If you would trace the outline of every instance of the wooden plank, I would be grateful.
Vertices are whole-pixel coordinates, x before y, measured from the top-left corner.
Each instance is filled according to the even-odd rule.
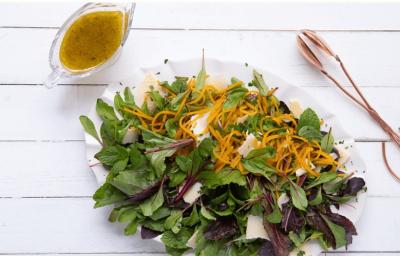
[[[0,197],[10,197],[14,198],[27,197],[90,197],[97,188],[97,184],[95,178],[87,164],[85,152],[85,144],[81,141],[73,141],[69,142],[0,142],[0,154],[2,157],[2,174],[0,180]],[[368,143],[362,142],[356,144],[366,164],[367,168],[365,175],[368,188],[368,195],[372,197],[400,197],[400,186],[390,175],[386,170],[382,160],[380,143]],[[388,151],[389,157],[395,171],[400,169],[400,155],[393,144],[388,144]],[[19,163],[23,160],[23,165]],[[361,173],[366,170],[360,170]]]
[[[201,54],[201,48],[205,49],[207,58],[215,58],[223,60],[233,60],[240,63],[248,63],[267,70],[280,76],[300,86],[332,86],[332,84],[309,66],[298,52],[295,41],[296,32],[254,31],[183,31],[140,30],[132,31],[120,60],[112,67],[89,78],[75,80],[74,83],[98,83],[103,84],[128,77],[138,67],[155,66],[161,64],[164,59],[177,60],[199,58]],[[355,79],[362,86],[380,87],[385,86],[399,86],[400,73],[396,71],[400,69],[400,53],[397,49],[400,42],[400,33],[389,32],[375,33],[324,32],[322,34],[338,52],[347,64]],[[42,83],[51,70],[48,64],[48,53],[56,30],[42,29],[0,29],[0,50],[3,56],[0,60],[0,84],[38,84]],[[29,37],[29,48],[25,43]]]
[[[2,213],[0,217],[0,230],[1,252],[5,254],[16,253],[98,253],[119,253],[140,252],[144,254],[148,252],[162,252],[164,247],[152,241],[142,241],[137,237],[123,237],[122,232],[122,226],[107,223],[108,209],[92,209],[92,200],[84,198],[74,198],[72,199],[1,199]],[[348,249],[352,251],[399,251],[400,237],[398,236],[399,222],[398,214],[400,202],[400,198],[369,198],[361,220],[356,224],[359,234]],[[377,234],[385,235],[385,239],[381,239],[376,243]],[[376,218],[381,215],[383,210],[385,212],[384,221]]]
[[[259,2],[248,3],[242,2],[214,2],[208,1],[197,4],[181,2],[173,4],[166,2],[138,2],[134,18],[134,28],[149,28],[208,29],[249,29],[288,30],[308,28],[328,30],[400,30],[400,20],[397,15],[400,9],[399,3],[378,3],[370,2],[366,3],[324,2],[319,3],[311,2],[271,2],[267,3]],[[3,3],[0,9],[0,26],[56,27],[61,25],[74,11],[82,5],[80,2],[68,3]]]
[[[8,124],[0,126],[0,140],[83,140],[83,133],[78,118],[82,114],[86,114],[104,90],[104,86],[61,86],[52,90],[48,90],[42,86],[25,86],[3,85],[0,89],[0,114]],[[336,115],[339,121],[348,132],[355,138],[359,140],[383,140],[388,138],[379,127],[373,123],[365,113],[348,100],[334,87],[303,87],[306,91],[310,93],[332,113]],[[400,101],[396,100],[400,92],[400,87],[367,87],[363,90],[371,102],[387,121],[396,128],[400,122],[400,117],[397,112],[400,107]],[[306,101],[303,106],[307,106]]]

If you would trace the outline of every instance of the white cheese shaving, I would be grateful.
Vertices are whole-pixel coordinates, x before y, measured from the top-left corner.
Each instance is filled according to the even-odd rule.
[[[307,171],[306,170],[302,168],[298,168],[295,172],[297,177],[301,176],[307,173]]]
[[[341,145],[337,145],[339,146],[336,146],[337,150],[338,150],[339,156],[338,162],[343,165],[344,164],[348,161],[350,157],[350,153],[349,152],[345,147],[346,146]]]
[[[288,106],[290,110],[295,118],[299,118],[302,113],[304,110],[300,102],[296,99],[293,99],[289,101],[289,105]]]
[[[236,123],[237,124],[241,124],[245,122],[248,118],[248,115],[244,115],[244,116],[237,118]]]
[[[197,233],[199,232],[197,231],[195,232],[194,232],[192,236],[189,239],[186,244],[186,246],[190,247],[194,249],[196,245]]]
[[[216,88],[221,90],[226,88],[228,84],[223,76],[219,75],[221,76],[213,75],[215,76],[210,76],[206,78],[206,84],[208,85],[212,85]]]
[[[192,204],[193,203],[201,196],[200,191],[202,184],[198,182],[194,183],[191,188],[184,194],[183,199],[186,203]]]
[[[194,123],[192,130],[194,135],[196,135],[198,138],[198,142],[200,142],[206,138],[211,136],[209,132],[204,133],[208,125],[208,121],[207,120],[209,116],[209,112],[208,112],[198,117],[200,115],[195,115],[191,117],[191,120],[198,118]]]
[[[282,209],[283,204],[287,203],[290,200],[286,193],[282,193],[278,199],[277,200],[277,204],[280,209],[281,211]]]
[[[258,142],[256,138],[253,134],[248,134],[250,135],[247,135],[245,140],[241,146],[238,149],[239,154],[243,156],[241,157],[246,157],[252,150],[260,144],[260,142]]]
[[[264,228],[263,221],[262,217],[258,216],[250,215],[248,217],[246,231],[246,239],[251,239],[260,238],[269,240],[269,238],[267,233]]]
[[[157,91],[162,95],[163,95],[162,90],[158,83],[156,76],[152,73],[147,73],[139,87],[134,90],[134,95],[135,103],[140,107],[143,103],[146,97],[146,95],[151,89],[152,88]],[[147,106],[150,112],[154,111],[156,107],[155,103],[149,98],[147,98]]]
[[[136,128],[132,127],[130,127],[126,132],[123,138],[122,143],[122,144],[126,144],[135,142],[136,141],[138,136],[138,132]]]

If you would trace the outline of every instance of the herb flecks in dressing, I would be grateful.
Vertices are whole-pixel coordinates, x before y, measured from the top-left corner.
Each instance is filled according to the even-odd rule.
[[[119,11],[100,11],[86,14],[77,19],[66,32],[61,44],[60,53],[60,59],[62,64],[67,68],[71,70],[85,70],[99,65],[107,61],[117,50],[121,44],[124,32],[123,27],[123,13]]]

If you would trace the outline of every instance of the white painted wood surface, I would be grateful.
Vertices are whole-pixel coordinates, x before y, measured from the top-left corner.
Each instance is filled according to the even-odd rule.
[[[58,27],[81,4],[77,3],[0,3],[0,150],[0,255],[57,255],[62,254],[93,255],[164,255],[162,245],[149,241],[142,241],[137,237],[124,237],[119,226],[107,224],[107,209],[93,210],[90,196],[97,186],[85,158],[82,132],[78,120],[79,114],[86,113],[108,83],[128,76],[136,67],[157,65],[165,59],[178,59],[197,58],[204,47],[208,57],[246,62],[265,68],[289,81],[302,87],[323,102],[329,110],[337,115],[345,128],[356,138],[359,149],[367,164],[368,200],[364,215],[357,224],[359,234],[347,252],[328,252],[327,255],[400,255],[400,187],[386,172],[381,158],[380,143],[388,138],[364,113],[341,96],[337,89],[310,68],[297,52],[295,44],[296,30],[302,28],[318,29],[343,58],[372,103],[394,127],[400,127],[400,61],[400,3],[347,4],[343,3],[297,4],[279,3],[268,4],[220,3],[138,3],[134,20],[134,27],[119,63],[101,74],[85,79],[72,81],[53,90],[46,90],[41,84],[49,71],[47,60],[49,47]],[[389,148],[391,163],[400,171],[400,151],[390,143]]]

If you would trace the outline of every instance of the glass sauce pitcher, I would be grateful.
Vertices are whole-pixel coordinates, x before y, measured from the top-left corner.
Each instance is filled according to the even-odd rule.
[[[122,48],[129,34],[135,3],[88,3],[75,12],[62,26],[56,35],[51,47],[49,55],[49,61],[52,72],[43,84],[48,88],[52,88],[57,85],[60,79],[75,77],[85,77],[110,66],[117,60],[121,53]]]

